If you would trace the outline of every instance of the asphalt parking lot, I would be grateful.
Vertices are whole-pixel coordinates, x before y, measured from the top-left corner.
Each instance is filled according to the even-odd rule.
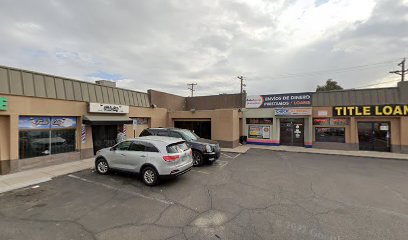
[[[251,149],[246,155],[224,154],[216,165],[199,167],[174,180],[166,181],[155,187],[144,186],[137,176],[121,173],[102,176],[88,170],[57,178],[33,187],[0,194],[0,239],[222,239],[314,239],[318,240],[347,239],[408,239],[408,161],[333,156],[325,155],[278,152]]]

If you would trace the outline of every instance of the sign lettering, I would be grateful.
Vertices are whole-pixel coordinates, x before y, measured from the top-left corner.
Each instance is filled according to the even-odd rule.
[[[310,107],[312,104],[312,93],[294,93],[290,94],[286,94],[266,95],[262,95],[248,96],[246,100],[246,108],[267,108],[290,107]]]
[[[408,105],[377,105],[375,106],[337,106],[333,107],[333,116],[389,116],[408,116]]]
[[[129,113],[129,106],[123,105],[108,104],[98,103],[89,103],[89,112],[100,113],[111,113],[120,114]]]

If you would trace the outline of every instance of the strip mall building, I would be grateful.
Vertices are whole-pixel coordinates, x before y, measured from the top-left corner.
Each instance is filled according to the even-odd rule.
[[[219,141],[221,146],[231,148],[239,146],[239,142],[243,140],[250,144],[285,145],[335,149],[383,151],[408,153],[408,82],[400,82],[397,87],[391,88],[336,91],[329,92],[280,94],[256,96],[246,96],[239,94],[228,94],[193,97],[184,97],[152,90],[147,93],[118,88],[109,81],[100,81],[96,84],[42,73],[0,66],[0,174],[5,174],[35,167],[92,157],[97,150],[115,144],[118,130],[124,132],[128,138],[136,136],[146,127],[178,127],[191,129],[201,136]]]

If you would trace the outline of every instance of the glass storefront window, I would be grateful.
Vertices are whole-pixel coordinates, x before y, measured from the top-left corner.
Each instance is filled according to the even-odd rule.
[[[273,118],[246,118],[246,123],[249,124],[272,124],[273,122]]]
[[[315,130],[315,141],[318,142],[334,142],[345,143],[345,128],[332,128],[320,127],[316,127]]]
[[[52,130],[51,133],[51,154],[53,154],[71,152],[75,151],[75,133],[76,133],[75,129],[72,129],[68,130]]]
[[[19,159],[43,156],[60,153],[73,152],[76,148],[76,124],[77,120],[76,117],[60,117],[38,116],[19,116]]]
[[[20,159],[25,158],[29,158],[33,157],[49,155],[50,153],[50,133],[49,129],[44,131],[40,130],[38,131],[20,131],[19,136],[19,151]]]
[[[313,125],[330,125],[330,119],[328,118],[314,118],[313,121]]]
[[[265,126],[252,125],[248,126],[248,138],[263,139],[270,139],[271,133],[271,126]]]
[[[334,126],[342,126],[349,125],[349,119],[345,118],[314,118],[313,121],[313,125],[317,125]]]

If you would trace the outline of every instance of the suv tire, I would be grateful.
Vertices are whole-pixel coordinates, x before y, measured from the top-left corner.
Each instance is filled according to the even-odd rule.
[[[149,166],[143,168],[141,178],[142,176],[142,181],[143,181],[145,185],[149,186],[153,186],[157,184],[159,176],[157,172],[153,167]]]
[[[108,174],[108,173],[110,169],[109,170],[109,165],[107,161],[103,158],[100,158],[96,160],[95,165],[95,169],[97,172],[98,173],[104,175]]]
[[[202,153],[198,151],[194,150],[193,151],[193,166],[201,166],[204,162],[204,158]]]

